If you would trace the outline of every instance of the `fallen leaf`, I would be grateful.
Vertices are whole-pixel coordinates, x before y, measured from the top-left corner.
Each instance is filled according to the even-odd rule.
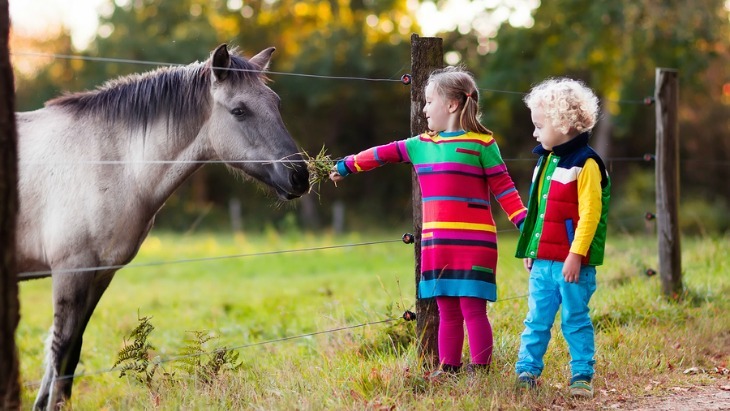
[[[719,387],[720,389],[726,391],[730,391],[730,385],[724,385]]]
[[[705,373],[705,370],[701,368],[697,367],[692,367],[687,369],[682,373],[687,374],[696,374]]]

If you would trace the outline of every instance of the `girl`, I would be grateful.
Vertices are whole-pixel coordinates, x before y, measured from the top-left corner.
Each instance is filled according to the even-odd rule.
[[[487,368],[491,361],[493,337],[486,310],[487,301],[495,301],[497,297],[496,277],[497,257],[496,227],[491,213],[490,191],[517,227],[524,219],[526,211],[501,156],[492,132],[479,122],[478,88],[471,74],[458,67],[448,67],[433,72],[427,81],[423,111],[430,131],[417,136],[376,147],[346,157],[337,163],[329,177],[337,183],[349,174],[371,170],[385,163],[408,162],[414,166],[422,193],[422,240],[421,275],[418,287],[418,298],[436,298],[440,317],[438,337],[440,368],[437,372],[455,373],[460,369],[464,337],[464,321],[468,332],[472,368]]]

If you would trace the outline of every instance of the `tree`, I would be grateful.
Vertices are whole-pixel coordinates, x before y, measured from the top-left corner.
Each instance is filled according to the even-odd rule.
[[[727,82],[727,67],[729,55],[730,21],[724,0],[701,0],[695,1],[620,0],[608,2],[580,0],[542,1],[534,13],[534,26],[516,28],[505,23],[495,34],[496,51],[481,56],[473,43],[480,41],[476,31],[467,36],[445,32],[447,46],[460,54],[467,65],[475,71],[481,88],[525,92],[534,84],[548,77],[569,76],[584,80],[595,89],[612,121],[611,136],[614,142],[610,151],[612,157],[637,157],[654,152],[654,109],[642,104],[643,97],[653,96],[655,67],[678,68],[680,76],[680,129],[687,132],[680,142],[683,160],[691,154],[694,159],[708,158],[718,164],[730,154],[727,142],[727,119],[730,115],[730,107],[722,96],[723,82]],[[528,153],[534,142],[531,138],[532,124],[520,94],[484,92],[485,120],[498,133],[506,136],[502,145],[506,153]],[[726,166],[683,163],[682,178],[685,185],[706,198],[730,200]],[[611,170],[614,177],[630,178],[635,172],[647,169],[643,163],[627,163]],[[529,180],[529,169],[524,169],[516,180]],[[724,66],[726,75],[719,74]]]
[[[325,144],[333,155],[343,155],[370,145],[408,135],[409,89],[396,82],[383,84],[357,80],[338,80],[326,77],[337,76],[368,78],[398,78],[409,65],[408,37],[416,25],[404,0],[369,2],[324,0],[305,2],[291,0],[235,2],[188,0],[174,2],[144,0],[124,3],[117,2],[110,13],[101,18],[99,34],[87,54],[139,60],[183,62],[192,61],[206,55],[214,44],[225,42],[239,46],[247,56],[269,46],[278,47],[270,71],[323,76],[318,78],[270,74],[273,89],[281,95],[283,116],[291,133],[306,152],[315,153]],[[268,216],[250,223],[243,221],[247,228],[265,221],[284,219],[292,210],[271,207],[269,199],[260,200],[255,186],[238,184],[227,177],[223,167],[206,167],[195,175],[192,182],[183,186],[158,218],[158,225],[180,220],[180,229],[188,228],[193,216],[177,219],[169,206],[181,205],[177,212],[201,207],[189,207],[191,197],[225,206],[231,197],[243,198],[242,211],[243,215]],[[82,63],[82,78],[101,80],[141,69],[133,65]],[[394,192],[408,192],[409,178],[363,183],[382,197]],[[354,187],[325,193],[318,199],[325,204],[335,197],[349,197],[356,192]],[[407,195],[403,200],[403,210],[409,207]],[[322,186],[326,192],[334,187]]]
[[[0,408],[5,410],[20,409],[19,367],[15,339],[15,333],[19,320],[19,308],[17,278],[15,259],[15,231],[17,207],[17,167],[16,132],[14,114],[14,94],[13,75],[9,55],[9,8],[7,0],[0,0],[0,97],[0,160],[0,335],[0,396]]]

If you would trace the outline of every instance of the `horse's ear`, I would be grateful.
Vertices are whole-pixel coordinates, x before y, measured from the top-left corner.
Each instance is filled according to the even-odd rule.
[[[262,51],[250,59],[249,62],[257,66],[262,71],[267,70],[273,53],[275,51],[275,47],[271,47]]]
[[[231,59],[226,44],[222,44],[214,50],[211,61],[212,69],[216,80],[220,81],[224,81],[229,74],[229,70],[231,63]]]

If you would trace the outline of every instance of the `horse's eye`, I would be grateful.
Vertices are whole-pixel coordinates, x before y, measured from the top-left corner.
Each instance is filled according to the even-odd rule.
[[[231,110],[231,112],[232,115],[238,118],[242,118],[246,116],[247,112],[244,108],[238,107],[235,108]]]

